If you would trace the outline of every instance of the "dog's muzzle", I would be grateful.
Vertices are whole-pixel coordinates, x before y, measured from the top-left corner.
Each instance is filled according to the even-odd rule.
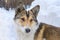
[[[31,29],[27,28],[25,29],[26,33],[29,33],[31,31],[29,30]]]

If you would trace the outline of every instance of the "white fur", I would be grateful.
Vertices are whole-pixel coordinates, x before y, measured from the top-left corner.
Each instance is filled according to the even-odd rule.
[[[22,27],[22,26],[18,24],[18,20],[17,22],[15,21],[14,23],[16,27],[17,34],[18,38],[18,40],[34,40],[34,35],[38,27],[38,23],[37,26],[35,22],[35,26],[34,24],[32,27],[25,26],[27,27]],[[32,31],[30,33],[26,33],[25,30],[27,28],[28,28]]]
[[[42,40],[47,40],[45,38]]]

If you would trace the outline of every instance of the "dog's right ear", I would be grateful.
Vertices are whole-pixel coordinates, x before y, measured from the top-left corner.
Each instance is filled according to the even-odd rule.
[[[25,10],[24,5],[24,4],[20,2],[20,3],[15,10],[15,15],[14,19],[18,18],[18,16],[20,16],[22,11]]]
[[[20,3],[17,7],[15,11],[17,12],[15,13],[19,13],[23,10],[25,10],[24,5],[21,1]]]

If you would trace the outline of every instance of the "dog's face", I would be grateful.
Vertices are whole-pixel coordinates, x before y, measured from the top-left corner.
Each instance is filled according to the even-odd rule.
[[[16,10],[16,14],[14,19],[15,23],[19,26],[17,26],[21,32],[25,33],[23,34],[28,34],[32,33],[37,29],[38,23],[37,19],[37,15],[39,11],[39,7],[40,8],[38,4],[37,6],[36,6],[30,10],[28,11],[27,11],[22,7],[23,8],[18,7]]]

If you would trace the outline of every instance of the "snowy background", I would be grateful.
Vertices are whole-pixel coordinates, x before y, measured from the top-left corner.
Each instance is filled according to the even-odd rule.
[[[31,8],[37,5],[40,5],[40,10],[38,16],[38,20],[39,22],[43,22],[49,24],[59,27],[60,27],[60,0],[36,0],[32,3]],[[8,11],[3,8],[0,8],[0,40],[16,40],[16,36],[15,29],[13,22],[13,18],[15,14],[15,10],[13,9],[12,11],[11,9]]]

